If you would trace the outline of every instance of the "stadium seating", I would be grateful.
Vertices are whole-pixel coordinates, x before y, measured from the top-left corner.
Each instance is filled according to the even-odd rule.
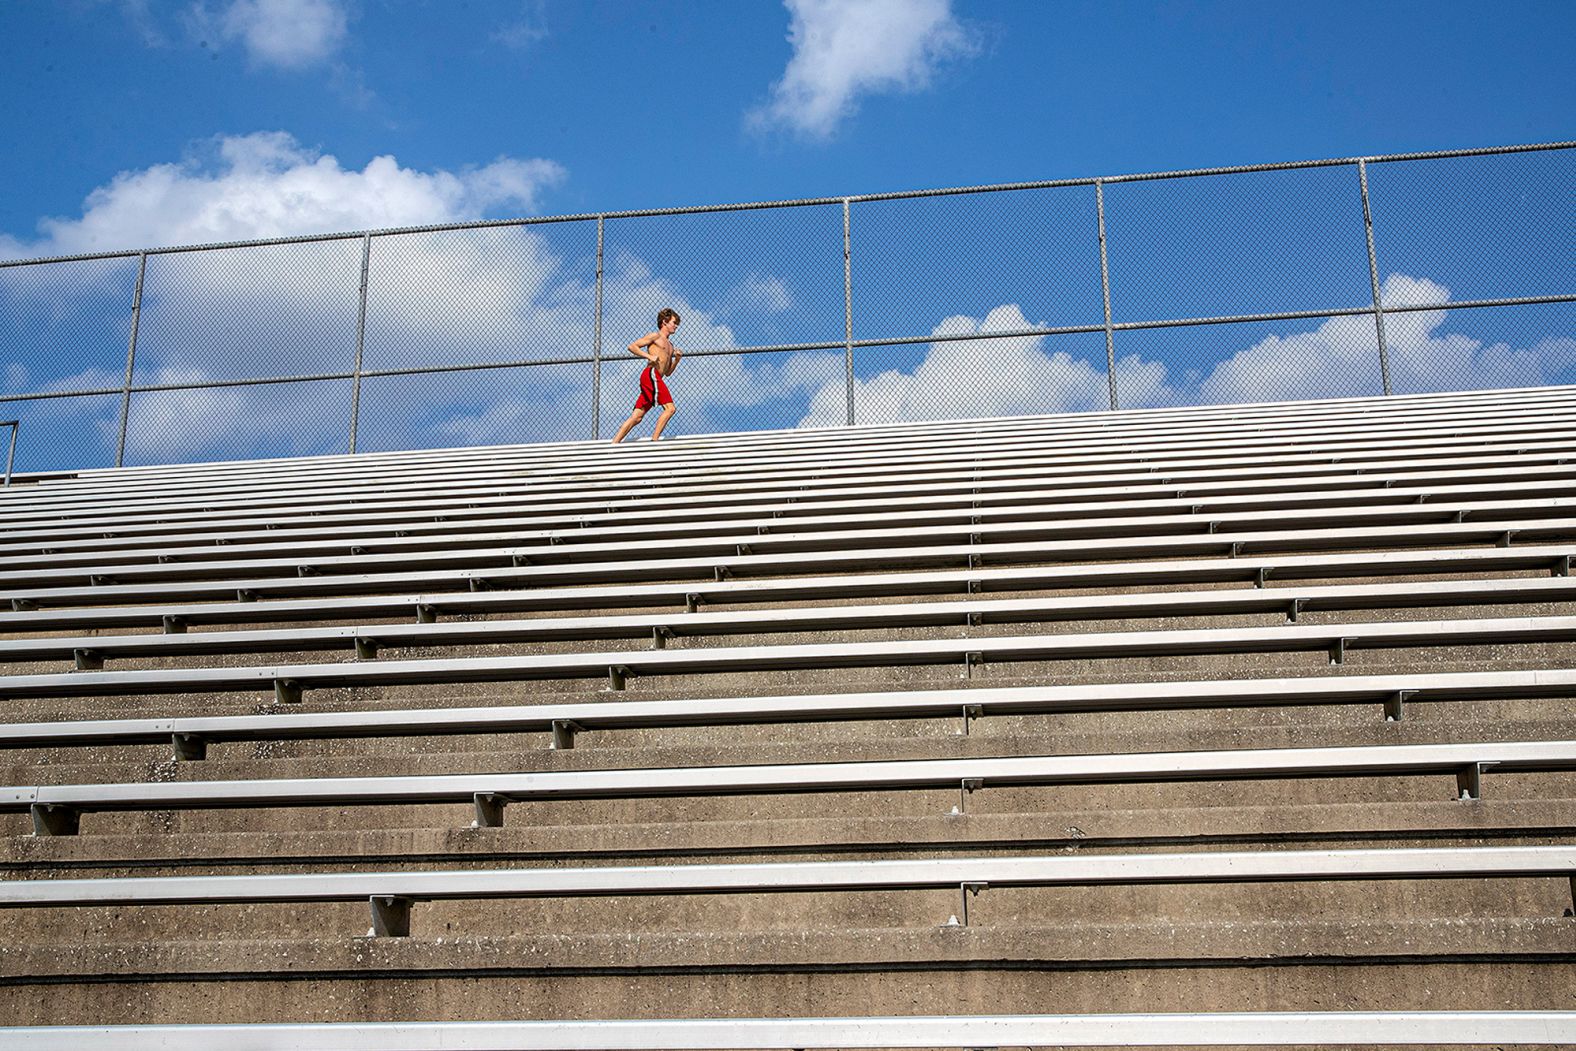
[[[568,443],[24,475],[0,495],[0,1046],[39,1051],[84,1048],[800,1048],[804,1047],[1576,1045],[1576,388],[1540,389],[687,437],[655,445]]]

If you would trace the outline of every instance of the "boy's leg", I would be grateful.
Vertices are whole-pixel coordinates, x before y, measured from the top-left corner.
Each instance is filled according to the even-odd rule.
[[[655,426],[652,437],[653,442],[659,440],[664,428],[676,412],[676,406],[674,402],[670,401],[663,404],[661,414]]]
[[[642,409],[635,409],[630,416],[618,429],[611,443],[620,443],[632,428],[642,420],[646,411]]]

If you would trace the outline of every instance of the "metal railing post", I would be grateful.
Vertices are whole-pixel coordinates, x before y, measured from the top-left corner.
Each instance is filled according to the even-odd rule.
[[[124,466],[124,455],[129,419],[129,402],[134,372],[136,348],[140,323],[140,311],[144,285],[147,255],[146,251],[140,253],[131,314],[127,357],[123,390],[115,467]]]
[[[20,422],[18,419],[8,421],[0,421],[0,428],[10,427],[11,431],[4,478],[4,487],[8,488],[11,484],[15,451]]]
[[[847,399],[847,422],[850,426],[854,424],[855,415],[854,402],[854,380],[852,346],[851,246],[850,199],[845,197],[842,202],[843,210],[843,245],[845,312],[845,379]]]
[[[1392,394],[1384,316],[1376,257],[1370,202],[1366,172],[1366,160],[1359,159],[1357,163],[1359,177],[1375,320],[1382,378],[1383,392],[1387,396]]]
[[[604,266],[604,216],[598,215],[597,220],[597,234],[595,288],[594,344],[592,399],[592,440],[600,440],[600,395],[602,356],[603,300]]]
[[[1114,331],[1112,325],[1112,316],[1103,195],[1103,180],[1096,179],[1095,183],[1097,210],[1097,225],[1103,302],[1104,330],[1106,344],[1110,409],[1115,412],[1119,407],[1115,370],[1114,347]]]
[[[357,435],[359,419],[359,402],[362,373],[369,276],[371,233],[363,234],[360,276],[358,313],[352,387],[352,398],[350,410],[349,453],[353,455],[357,450]]]

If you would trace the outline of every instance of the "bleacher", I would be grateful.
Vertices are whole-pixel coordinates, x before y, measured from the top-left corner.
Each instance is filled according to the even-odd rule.
[[[1089,1046],[1576,1046],[1576,387],[693,437],[653,445],[557,444],[23,475],[0,495],[0,825],[0,1047],[27,1049],[735,1048]]]

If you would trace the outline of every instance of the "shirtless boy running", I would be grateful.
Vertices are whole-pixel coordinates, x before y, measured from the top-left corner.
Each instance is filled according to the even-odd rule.
[[[657,315],[658,330],[642,337],[629,345],[630,352],[639,357],[646,359],[649,364],[641,373],[639,397],[632,413],[620,427],[612,441],[619,444],[633,427],[638,424],[653,405],[660,405],[662,410],[653,432],[652,441],[659,441],[661,433],[676,411],[676,405],[663,379],[673,373],[683,352],[671,345],[670,337],[680,323],[680,316],[671,308],[664,308]]]

